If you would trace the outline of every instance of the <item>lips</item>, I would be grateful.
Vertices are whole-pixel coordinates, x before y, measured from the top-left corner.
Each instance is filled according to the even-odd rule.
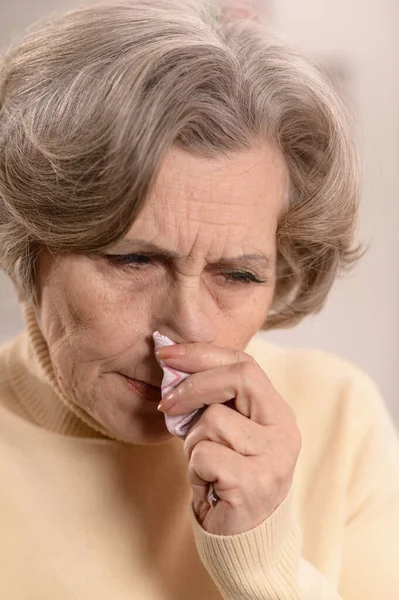
[[[159,387],[156,387],[142,381],[134,379],[124,376],[130,389],[131,389],[139,395],[149,401],[154,402],[160,402],[161,398],[161,391]]]

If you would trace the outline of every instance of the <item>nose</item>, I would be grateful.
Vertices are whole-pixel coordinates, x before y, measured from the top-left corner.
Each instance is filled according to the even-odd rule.
[[[154,313],[153,331],[157,330],[177,343],[188,343],[193,342],[214,343],[217,337],[218,325],[218,313],[215,301],[206,289],[202,289],[200,282],[181,282],[176,282],[157,299],[157,309]]]

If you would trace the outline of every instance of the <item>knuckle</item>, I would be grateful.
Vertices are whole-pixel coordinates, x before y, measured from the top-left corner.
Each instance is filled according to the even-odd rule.
[[[200,463],[204,458],[207,454],[209,443],[205,440],[201,440],[196,444],[192,450],[191,457],[191,461],[192,465]]]
[[[283,459],[268,465],[267,473],[263,476],[261,484],[263,492],[270,494],[274,491],[280,490],[286,486],[291,479],[292,475],[292,470],[289,466],[287,461]]]
[[[206,424],[212,424],[217,420],[224,415],[225,411],[225,407],[223,405],[217,403],[217,404],[210,404],[204,413],[203,417]]]
[[[249,354],[245,354],[246,362],[248,362],[253,365],[257,365],[257,363],[253,356]]]
[[[254,364],[248,361],[244,361],[244,362],[239,363],[239,372],[241,380],[244,385],[248,383],[252,378],[254,373]]]
[[[202,386],[201,379],[198,375],[199,374],[192,374],[186,379],[185,384],[185,391],[191,395],[192,394],[197,394],[201,393]],[[180,385],[176,388],[179,389]]]
[[[205,432],[216,431],[220,431],[223,420],[225,416],[225,407],[219,404],[210,404],[206,409],[203,414],[201,418],[201,426]]]
[[[257,493],[258,497],[263,498],[268,498],[275,485],[274,477],[272,475],[267,469],[263,468],[258,470],[255,475],[254,483],[256,490],[257,488]]]
[[[236,363],[241,363],[243,360],[243,353],[241,350],[235,349],[237,350],[234,350],[233,358],[233,362]]]

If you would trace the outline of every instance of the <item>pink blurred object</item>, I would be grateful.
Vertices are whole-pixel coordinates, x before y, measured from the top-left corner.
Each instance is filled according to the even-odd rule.
[[[247,19],[257,21],[264,19],[268,14],[270,6],[269,5],[269,0],[222,0],[222,14],[230,18],[241,19]]]

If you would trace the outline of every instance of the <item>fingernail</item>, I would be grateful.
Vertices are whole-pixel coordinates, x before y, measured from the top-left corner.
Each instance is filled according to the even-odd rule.
[[[169,346],[165,346],[156,350],[156,355],[159,359],[163,360],[167,360],[169,358],[175,358],[180,357],[184,355],[186,350],[184,345],[171,345]]]
[[[164,396],[161,402],[158,406],[158,410],[165,412],[165,411],[169,411],[177,402],[177,395],[175,391],[171,391]]]

